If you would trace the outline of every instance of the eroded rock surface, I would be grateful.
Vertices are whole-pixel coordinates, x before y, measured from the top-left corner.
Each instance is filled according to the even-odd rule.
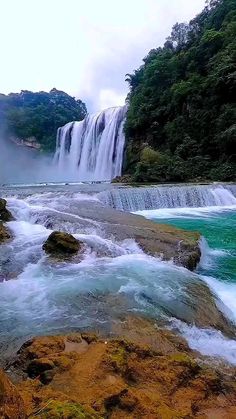
[[[236,387],[234,379],[235,368],[228,368],[226,373],[219,367],[209,366],[190,350],[186,342],[168,331],[157,329],[147,320],[130,318],[126,326],[116,330],[120,337],[106,340],[90,334],[76,333],[66,336],[35,338],[24,345],[19,352],[15,367],[25,371],[28,376],[32,362],[39,367],[37,376],[30,380],[25,379],[17,384],[18,390],[26,405],[28,415],[32,415],[40,411],[41,418],[71,418],[75,417],[94,418],[151,418],[155,419],[184,418],[234,418],[236,413]],[[129,340],[125,338],[129,332]]]
[[[200,259],[201,254],[199,244],[200,238],[200,234],[196,232],[189,232],[167,225],[161,225],[146,219],[141,216],[116,210],[105,206],[98,202],[94,201],[84,202],[80,203],[78,202],[76,210],[78,216],[99,222],[100,226],[108,238],[116,238],[116,240],[134,239],[145,252],[153,256],[160,256],[165,260],[172,260],[177,264],[185,267],[191,270],[195,269]]]
[[[23,401],[18,391],[14,385],[10,381],[4,372],[0,369],[0,419],[25,419],[26,417],[25,409]]]

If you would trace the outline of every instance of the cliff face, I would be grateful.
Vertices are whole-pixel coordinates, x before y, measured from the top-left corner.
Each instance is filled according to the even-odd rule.
[[[25,139],[20,138],[12,136],[10,136],[10,141],[14,144],[18,146],[24,147],[28,147],[36,150],[40,150],[41,148],[41,144],[38,142],[37,141],[35,137],[29,137]]]

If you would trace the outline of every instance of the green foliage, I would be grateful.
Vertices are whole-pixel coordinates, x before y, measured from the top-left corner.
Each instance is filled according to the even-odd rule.
[[[235,164],[236,160],[236,102],[236,4],[235,0],[209,0],[204,10],[188,24],[176,24],[163,48],[152,49],[145,59],[143,65],[127,78],[130,86],[130,92],[127,99],[129,106],[125,129],[128,142],[127,151],[126,172],[132,174],[136,180],[141,179],[149,181],[192,180],[198,178],[207,178],[217,180],[231,180],[236,178]],[[157,151],[168,157],[161,163],[152,158],[149,162],[142,157],[143,144],[153,152]],[[131,160],[132,148],[137,157],[137,146],[139,150],[139,161]]]
[[[41,144],[43,150],[51,152],[55,150],[55,142],[57,129],[70,121],[83,119],[87,113],[85,104],[81,100],[77,100],[66,93],[53,88],[49,93],[45,92],[39,92],[35,93],[28,91],[21,91],[21,93],[12,93],[8,95],[4,95],[0,94],[0,121],[1,125],[5,125],[5,129],[10,137],[12,135],[24,140],[31,137],[35,138],[37,142]]]
[[[40,410],[40,419],[73,419],[71,418],[79,419],[102,419],[93,409],[89,408],[86,409],[78,403],[73,403],[68,401],[62,402],[54,400],[50,400],[45,407]]]

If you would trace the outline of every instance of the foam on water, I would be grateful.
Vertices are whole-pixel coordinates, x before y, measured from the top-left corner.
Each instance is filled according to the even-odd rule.
[[[209,287],[219,299],[218,301],[223,302],[223,307],[221,304],[220,308],[235,324],[236,322],[236,284],[232,283],[224,282],[222,282],[212,277],[201,275],[201,278],[206,282]]]
[[[229,339],[223,336],[221,332],[213,329],[206,329],[198,328],[195,326],[189,326],[184,323],[175,319],[172,321],[172,325],[171,329],[177,330],[187,341],[191,349],[196,350],[202,354],[206,356],[220,358],[233,364],[236,365],[236,340]]]
[[[212,291],[219,309],[227,315],[231,320],[236,321],[236,305],[233,297],[236,295],[236,285],[220,281],[212,276],[189,272],[185,269],[144,254],[133,240],[127,240],[121,243],[103,236],[99,223],[80,217],[77,213],[77,205],[90,200],[97,201],[101,195],[68,192],[64,193],[51,191],[37,193],[23,199],[15,196],[8,199],[9,206],[17,220],[7,224],[15,237],[12,242],[3,247],[6,252],[5,263],[9,258],[13,258],[13,263],[17,262],[20,269],[17,280],[0,283],[1,293],[0,322],[0,340],[7,340],[12,336],[28,336],[32,334],[43,334],[70,328],[89,327],[100,322],[108,322],[111,318],[110,310],[115,308],[109,303],[109,296],[126,296],[129,300],[127,310],[148,314],[153,318],[160,318],[170,322],[175,318],[175,327],[187,340],[191,347],[206,355],[223,357],[236,365],[236,342],[225,338],[218,330],[196,328],[194,324],[194,307],[202,303],[191,289],[207,285]],[[233,201],[231,189],[222,192],[221,186],[215,195],[211,192],[210,198],[220,205],[195,208],[162,208],[138,212],[148,218],[171,219],[211,219],[226,211],[235,211],[236,207]],[[73,232],[76,237],[84,242],[87,250],[80,263],[74,261],[60,263],[49,261],[42,250],[42,244],[56,225],[64,230]],[[227,250],[210,248],[205,240],[201,240],[202,258],[200,268],[207,271],[216,267],[219,259],[227,256]],[[199,202],[198,192],[190,190],[184,192],[187,202]],[[202,199],[207,199],[209,192],[205,190],[200,193]],[[220,206],[223,201],[226,206]]]
[[[103,192],[98,195],[99,199],[107,205],[120,210],[133,212],[138,211],[175,208],[195,208],[193,209],[204,207],[228,207],[232,206],[236,207],[236,190],[235,185],[220,185],[212,184],[210,185],[180,185],[175,186],[171,185],[167,186],[140,187],[136,188],[116,188]]]
[[[216,206],[204,207],[192,208],[188,207],[184,208],[168,208],[149,210],[142,210],[133,212],[134,214],[141,215],[148,219],[164,219],[187,218],[209,218],[217,217],[219,213],[222,213],[230,211],[236,211],[236,205],[229,205],[225,206]]]

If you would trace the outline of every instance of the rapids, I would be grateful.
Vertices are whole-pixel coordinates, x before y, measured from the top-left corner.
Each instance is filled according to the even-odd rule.
[[[100,198],[105,204],[117,209],[124,211],[130,211],[153,210],[161,208],[167,209],[172,208],[192,208],[217,206],[221,207],[226,206],[236,205],[236,185],[228,185],[213,184],[209,185],[175,185],[128,188],[116,188],[102,192],[101,191]]]
[[[236,319],[236,313],[233,298],[236,292],[232,277],[225,282],[221,279],[226,273],[219,271],[220,256],[216,258],[215,251],[232,252],[223,245],[217,250],[206,230],[201,232],[209,241],[209,245],[202,241],[203,258],[197,272],[193,273],[181,267],[144,254],[133,240],[122,240],[117,237],[108,237],[104,224],[93,218],[92,214],[97,212],[98,205],[105,210],[106,196],[123,195],[133,195],[134,189],[117,187],[110,185],[53,185],[18,188],[13,187],[3,188],[3,195],[7,199],[9,207],[16,219],[7,224],[13,235],[13,240],[0,247],[1,278],[5,279],[0,285],[0,345],[6,357],[30,336],[89,328],[106,331],[110,330],[111,323],[116,322],[119,317],[131,312],[140,313],[149,316],[186,337],[191,347],[207,355],[222,357],[236,365],[236,341],[213,327],[202,327],[198,316],[204,311],[211,321],[204,290],[212,290],[212,297],[219,309],[234,323]],[[163,199],[157,210],[147,211],[141,214],[157,221],[175,223],[180,216],[185,228],[185,220],[195,218],[194,212],[203,214],[203,218],[212,211],[212,207],[193,208],[192,195],[197,202],[209,193],[212,204],[216,203],[215,210],[216,214],[227,211],[233,214],[236,209],[233,185],[224,186],[213,185],[209,186],[185,186],[181,188],[183,196],[188,196],[190,208],[164,209]],[[61,263],[53,262],[42,252],[42,243],[55,228],[70,232],[85,242],[87,250],[81,263],[74,259]],[[162,191],[165,196],[176,195],[175,186],[168,193],[166,185]],[[160,196],[161,187],[155,188]],[[145,192],[145,188],[140,188],[142,196]],[[230,253],[230,257],[234,260],[234,255]],[[207,268],[213,264],[216,268]],[[172,218],[168,215],[174,211]],[[225,208],[228,203],[230,209]],[[186,207],[186,198],[183,202]]]

